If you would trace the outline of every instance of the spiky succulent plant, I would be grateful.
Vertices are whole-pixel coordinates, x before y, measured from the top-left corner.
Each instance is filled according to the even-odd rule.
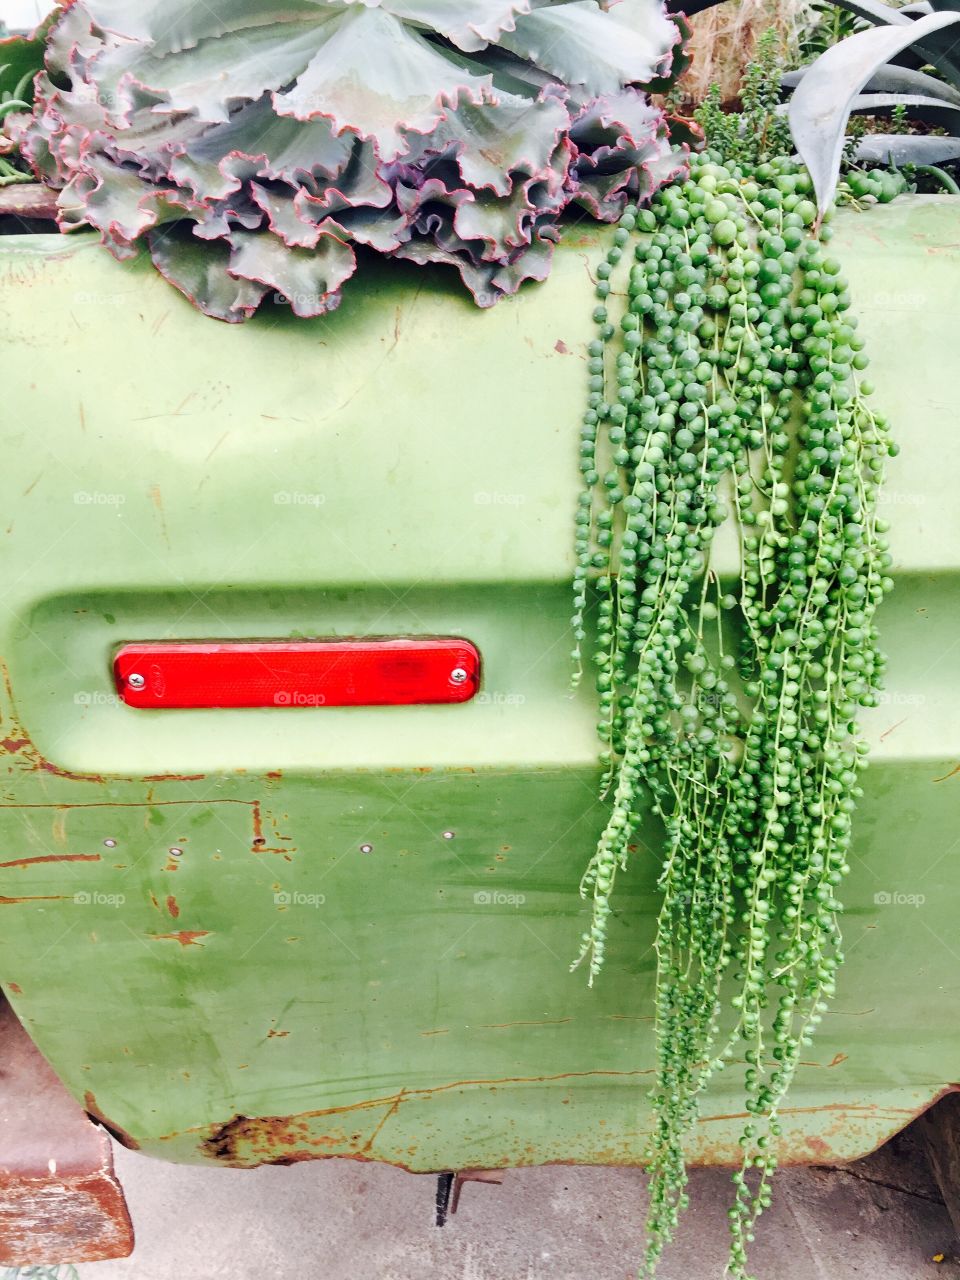
[[[19,121],[18,142],[40,177],[58,189],[61,228],[95,227],[116,257],[132,256],[144,236],[158,270],[207,314],[230,321],[246,320],[269,292],[281,294],[300,315],[318,315],[338,305],[341,287],[357,269],[356,245],[416,262],[454,265],[480,305],[487,305],[548,273],[558,217],[573,203],[600,220],[616,220],[627,200],[651,194],[679,165],[667,139],[664,118],[638,86],[669,74],[680,44],[660,0],[222,0],[74,0],[50,35],[45,72],[38,78],[34,114]]]

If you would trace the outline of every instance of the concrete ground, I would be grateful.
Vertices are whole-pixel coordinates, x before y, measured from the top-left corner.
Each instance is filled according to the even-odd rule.
[[[433,1225],[434,1178],[343,1160],[243,1171],[180,1168],[117,1149],[117,1166],[128,1196],[137,1236],[137,1250],[131,1259],[81,1266],[81,1280],[446,1280],[633,1280],[642,1245],[640,1228],[645,1205],[644,1176],[635,1170],[552,1167],[506,1172],[502,1186],[466,1185],[458,1212],[441,1231]],[[960,1280],[960,1255],[950,1220],[920,1148],[908,1131],[879,1153],[842,1170],[790,1168],[777,1174],[775,1204],[762,1220],[753,1252],[754,1273],[762,1280]],[[693,1174],[691,1204],[679,1241],[660,1269],[661,1280],[721,1280],[726,1249],[726,1211],[730,1201],[727,1172],[701,1169]]]

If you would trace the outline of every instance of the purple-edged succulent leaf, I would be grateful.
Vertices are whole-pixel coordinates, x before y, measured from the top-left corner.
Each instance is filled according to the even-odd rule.
[[[559,217],[576,204],[602,219],[615,218],[628,199],[643,198],[683,163],[671,150],[662,112],[652,107],[640,86],[676,65],[677,31],[658,0],[232,0],[209,5],[190,0],[75,0],[49,35],[46,75],[38,76],[34,117],[15,126],[24,153],[45,181],[59,188],[62,229],[94,226],[111,252],[128,257],[145,237],[158,270],[205,313],[232,322],[247,318],[270,291],[288,299],[298,315],[317,315],[334,308],[357,263],[351,243],[416,262],[454,266],[480,305],[490,304],[548,273]]]
[[[152,259],[160,273],[206,315],[232,323],[243,321],[253,314],[268,291],[265,285],[230,275],[228,270],[231,254],[231,245],[223,240],[205,243],[194,236],[187,223],[179,223],[150,232],[147,237]]]
[[[436,31],[465,52],[479,52],[492,42],[496,42],[503,32],[514,29],[516,16],[531,11],[531,0],[467,0],[452,4],[447,0],[382,0],[382,8],[397,16]]]
[[[564,4],[540,8],[517,18],[515,31],[503,33],[499,42],[504,48],[535,63],[568,84],[582,86],[591,94],[597,95],[617,90],[627,84],[647,81],[655,75],[672,43],[675,32],[657,0],[621,0],[608,11],[601,10],[595,0],[572,0]],[[617,7],[628,5],[638,21],[632,22],[616,18]]]
[[[533,101],[512,95],[502,95],[498,106],[465,104],[447,115],[430,136],[429,146],[448,145],[454,147],[462,180],[475,189],[488,188],[498,195],[507,196],[511,192],[514,174],[541,175],[554,166],[559,139],[569,127],[569,114],[564,104],[555,99]]]
[[[237,232],[231,238],[234,247],[229,266],[230,274],[241,280],[247,280],[274,290],[289,304],[297,315],[305,317],[316,316],[335,309],[340,303],[339,288],[356,270],[356,258],[349,246],[329,232],[323,233],[312,250],[288,247],[274,235]]]
[[[428,133],[443,119],[446,104],[456,105],[462,98],[479,103],[492,96],[491,76],[470,75],[417,32],[381,9],[364,9],[356,7],[331,20],[329,36],[292,89],[273,97],[278,114],[309,120],[320,116],[331,120],[337,133],[347,130],[373,142],[382,161],[396,160],[405,151],[405,132]]]

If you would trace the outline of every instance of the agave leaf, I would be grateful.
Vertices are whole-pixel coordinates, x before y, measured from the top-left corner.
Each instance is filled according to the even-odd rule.
[[[192,235],[190,222],[181,222],[148,233],[147,237],[152,259],[161,275],[189,299],[191,303],[208,316],[233,323],[241,322],[253,314],[268,291],[263,284],[233,277],[228,271],[231,252],[229,244],[224,241],[204,243]]]
[[[330,36],[291,90],[273,95],[276,112],[305,120],[321,116],[331,120],[337,133],[348,129],[375,143],[380,158],[387,161],[397,158],[405,148],[404,132],[427,133],[445,116],[445,102],[455,106],[462,96],[478,104],[493,93],[490,77],[466,74],[421,36],[381,10],[362,10],[342,13],[329,24]]]
[[[909,25],[912,20],[900,9],[881,0],[831,0],[838,6],[875,25]]]
[[[960,24],[960,16],[952,14],[933,14],[908,24],[879,27],[853,35],[825,51],[810,68],[791,98],[788,114],[793,137],[801,158],[810,172],[821,213],[827,208],[836,189],[846,126],[852,104],[866,83],[886,61],[919,40]]]
[[[851,113],[878,115],[890,115],[897,107],[903,107],[909,117],[949,131],[954,135],[960,134],[960,106],[939,99],[916,95],[864,93],[852,100]]]
[[[926,73],[910,68],[889,64],[880,67],[864,86],[864,92],[871,93],[909,94],[937,98],[960,105],[960,91],[944,81]],[[782,82],[785,88],[795,88],[805,76],[810,67],[805,67],[783,74]]]
[[[888,164],[938,165],[960,158],[960,138],[913,134],[869,134],[858,142],[855,155],[860,163]]]
[[[918,30],[915,40],[897,56],[911,58],[921,65],[930,64],[947,73],[954,82],[960,77],[960,60],[956,52],[957,42],[953,33],[933,31],[929,34]],[[917,5],[898,9],[879,0],[831,0],[841,7],[877,25],[884,26],[904,26],[912,24],[915,30],[918,26],[917,17],[928,16],[935,11],[932,5]],[[951,11],[956,7],[947,3],[942,7],[947,11]]]
[[[632,2],[631,13],[636,9],[635,0],[623,0],[606,15],[593,0],[571,0],[571,2],[534,10],[530,14],[517,17],[515,31],[502,34],[498,44],[514,53],[531,61],[571,85],[581,85],[593,96],[615,91],[630,83],[647,81],[656,73],[665,51],[661,24],[670,27],[653,0],[644,6],[647,20],[636,24],[619,23],[615,41],[610,38],[610,22],[619,7]],[[668,37],[667,48],[673,43]]]
[[[254,282],[279,292],[299,317],[312,317],[334,310],[340,303],[339,287],[356,271],[356,258],[351,248],[331,233],[322,233],[314,249],[290,248],[272,234],[238,231],[231,237],[235,248],[230,258],[229,273],[236,278]]]

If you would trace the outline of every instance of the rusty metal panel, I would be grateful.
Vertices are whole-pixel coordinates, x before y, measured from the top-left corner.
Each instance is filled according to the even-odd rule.
[[[47,1262],[88,1262],[129,1256],[134,1246],[133,1232],[122,1191],[114,1175],[111,1144],[106,1131],[94,1124],[65,1089],[23,1029],[5,1000],[0,999],[0,1265],[18,1266]]]

